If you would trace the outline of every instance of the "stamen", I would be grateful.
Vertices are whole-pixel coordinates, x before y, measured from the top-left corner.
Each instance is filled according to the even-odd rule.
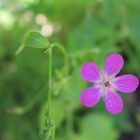
[[[104,85],[106,86],[104,87],[110,87],[112,85],[108,82],[107,81]]]

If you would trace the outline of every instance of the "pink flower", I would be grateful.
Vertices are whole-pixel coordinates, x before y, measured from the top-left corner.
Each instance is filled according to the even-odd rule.
[[[89,62],[85,63],[82,68],[81,72],[82,78],[88,82],[90,82],[94,83],[94,86],[92,86],[84,90],[81,95],[80,98],[81,103],[86,106],[90,108],[96,105],[101,98],[101,97],[105,97],[104,98],[105,105],[108,111],[109,112],[113,114],[117,114],[121,112],[123,108],[123,101],[119,94],[118,95],[117,91],[123,92],[127,94],[131,93],[135,91],[139,84],[139,81],[137,77],[131,74],[128,74],[116,77],[116,76],[120,71],[122,68],[124,64],[124,62],[123,57],[119,54],[115,53],[108,56],[106,60],[105,65],[104,71],[101,71],[99,67],[95,63]]]

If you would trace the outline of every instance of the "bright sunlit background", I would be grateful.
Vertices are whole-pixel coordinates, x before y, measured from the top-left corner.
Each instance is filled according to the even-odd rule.
[[[62,44],[66,49],[69,60],[69,74],[66,78],[63,75],[62,69],[64,65],[64,55],[57,49],[53,51],[53,101],[52,101],[54,116],[56,127],[56,140],[140,140],[140,87],[135,93],[127,95],[120,92],[125,104],[123,111],[117,115],[112,115],[107,112],[102,99],[96,106],[91,109],[86,108],[80,104],[79,96],[84,89],[91,85],[82,80],[80,73],[81,65],[89,60],[99,64],[103,68],[105,58],[111,53],[117,52],[122,54],[125,60],[125,65],[120,74],[128,73],[132,73],[139,77],[140,77],[140,0],[0,0],[0,140],[44,140],[44,133],[48,134],[42,130],[43,122],[42,111],[47,98],[48,78],[48,56],[41,50],[26,47],[22,54],[16,56],[15,53],[26,33],[32,30],[40,32],[44,36],[48,38],[50,42],[54,42]]]

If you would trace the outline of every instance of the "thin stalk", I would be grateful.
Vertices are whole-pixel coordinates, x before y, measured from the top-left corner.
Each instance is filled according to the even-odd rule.
[[[53,127],[51,132],[52,136],[51,135],[51,140],[55,140],[55,126],[53,121]]]
[[[50,107],[51,100],[52,92],[52,49],[50,46],[49,51],[49,55],[48,60],[49,64],[48,68],[49,66],[48,75],[49,75],[48,82],[49,82],[48,85],[49,83],[48,88],[48,106]]]
[[[64,57],[64,67],[65,75],[67,76],[69,72],[68,62],[68,58],[67,53],[65,49],[62,45],[56,43],[52,43],[54,44],[51,44],[52,48],[59,48],[59,50],[63,53]]]
[[[68,108],[70,107],[67,107],[65,112],[66,114],[66,130],[68,139],[71,139],[71,134],[73,133],[72,129],[73,131],[73,115],[71,111],[72,110]],[[69,65],[68,60],[68,56],[66,51],[64,47],[59,44],[55,43],[54,43],[50,45],[53,47],[51,48],[57,48],[63,53],[64,57],[64,68],[65,76],[68,77],[69,71],[69,66],[68,68]],[[59,75],[60,77],[58,78],[63,79],[63,75]]]
[[[48,89],[48,102],[47,103],[50,114],[50,118],[51,120],[50,120],[52,125],[51,132],[51,140],[55,140],[55,127],[53,119],[52,119],[51,106],[52,91],[52,47],[50,46],[49,50],[48,53],[49,51],[49,56],[48,60],[49,64],[49,72],[48,70],[49,75],[48,73],[49,77],[48,82],[49,82]]]

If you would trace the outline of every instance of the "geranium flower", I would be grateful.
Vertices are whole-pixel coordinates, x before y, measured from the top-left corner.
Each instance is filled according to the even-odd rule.
[[[117,91],[126,93],[127,94],[131,93],[135,91],[139,84],[139,79],[135,76],[131,74],[128,74],[116,77],[116,76],[120,71],[122,68],[124,64],[124,62],[123,58],[120,54],[114,53],[116,54],[112,54],[107,57],[104,68],[104,71],[100,71],[102,70],[96,64],[92,62],[88,62],[84,64],[81,70],[81,72],[82,78],[88,82],[90,82],[94,83],[94,85],[84,90],[80,96],[80,100],[83,105],[90,108],[96,105],[101,98],[101,97],[105,97],[104,98],[105,105],[108,111],[109,112],[113,114],[117,114],[121,112],[123,108],[123,101],[119,94],[118,95]]]

